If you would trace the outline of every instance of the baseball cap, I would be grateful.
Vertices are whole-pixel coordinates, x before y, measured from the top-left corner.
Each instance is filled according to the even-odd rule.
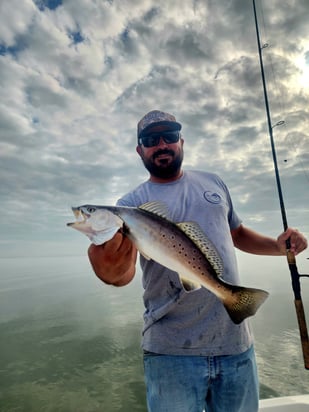
[[[157,110],[153,110],[148,113],[138,122],[137,129],[137,137],[139,138],[148,131],[152,127],[160,125],[168,126],[169,130],[177,131],[175,130],[181,130],[182,126],[181,124],[177,122],[175,116],[168,113]]]

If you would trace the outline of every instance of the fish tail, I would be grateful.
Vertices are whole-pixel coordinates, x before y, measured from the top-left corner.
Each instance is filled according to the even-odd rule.
[[[249,288],[238,286],[232,285],[228,285],[228,289],[230,290],[229,296],[225,298],[223,302],[224,306],[233,322],[236,324],[240,324],[246,318],[254,315],[259,308],[264,302],[268,298],[269,293],[261,289]]]

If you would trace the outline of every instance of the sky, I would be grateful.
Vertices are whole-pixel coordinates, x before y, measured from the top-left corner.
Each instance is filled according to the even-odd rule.
[[[70,207],[85,204],[114,204],[118,198],[149,177],[136,153],[136,123],[149,110],[157,109],[173,113],[182,125],[185,155],[184,168],[212,171],[220,175],[230,189],[234,205],[244,224],[267,235],[276,236],[283,230],[268,133],[252,4],[251,0],[156,0],[0,0],[0,164],[1,174],[0,197],[1,206],[0,257],[85,254],[90,241],[79,233],[66,227],[66,223],[74,220]],[[263,55],[273,130],[288,222],[309,236],[309,87],[309,9],[307,0],[256,0],[260,32]],[[309,253],[305,251],[300,258],[302,266],[309,271]]]

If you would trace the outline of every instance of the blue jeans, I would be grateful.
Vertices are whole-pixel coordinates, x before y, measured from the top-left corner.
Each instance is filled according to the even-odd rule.
[[[259,388],[254,349],[252,347],[242,354],[229,356],[180,356],[160,355],[147,352],[144,355],[144,363],[145,379],[147,390],[147,404],[149,412],[258,412]]]

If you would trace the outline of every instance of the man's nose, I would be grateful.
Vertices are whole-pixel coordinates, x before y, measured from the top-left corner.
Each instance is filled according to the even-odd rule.
[[[158,143],[158,146],[165,147],[168,145],[165,141],[163,137],[161,136],[160,135],[160,139]]]

